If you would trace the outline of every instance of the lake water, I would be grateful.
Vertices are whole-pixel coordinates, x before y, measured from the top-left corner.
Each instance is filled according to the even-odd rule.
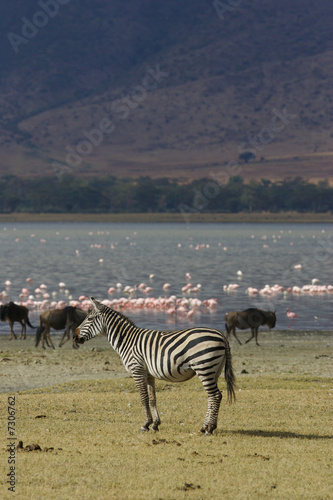
[[[51,301],[78,299],[80,295],[92,296],[101,300],[128,296],[123,291],[125,286],[133,287],[143,282],[153,289],[147,293],[138,290],[130,297],[195,297],[201,300],[216,298],[219,304],[213,309],[199,307],[191,320],[183,316],[168,316],[165,311],[150,309],[124,311],[137,325],[170,330],[174,325],[201,324],[224,330],[224,312],[253,306],[277,311],[277,329],[332,329],[333,311],[333,293],[278,293],[249,295],[246,290],[252,286],[260,291],[267,285],[278,284],[285,288],[310,284],[316,279],[319,285],[333,285],[333,226],[326,224],[230,224],[210,223],[204,224],[92,223],[11,223],[0,225],[0,258],[2,301],[25,302],[19,296],[23,288],[28,288],[31,302],[43,300],[35,296],[35,289],[42,284],[46,285]],[[190,281],[194,285],[201,284],[201,291],[185,295],[181,289]],[[286,307],[299,314],[294,323],[286,316]],[[108,289],[119,282],[123,288],[109,296]],[[31,306],[31,322],[37,323],[39,312]],[[223,287],[232,284],[240,285],[235,291],[224,291]],[[8,324],[0,322],[0,333],[8,333]],[[67,291],[59,289],[59,282],[65,282]],[[163,290],[164,283],[170,283],[168,291]],[[26,278],[31,278],[34,282],[28,283]],[[5,287],[7,279],[12,283]],[[192,278],[185,278],[188,272]]]

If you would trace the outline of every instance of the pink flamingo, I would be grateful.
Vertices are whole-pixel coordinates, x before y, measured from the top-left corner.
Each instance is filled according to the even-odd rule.
[[[287,308],[287,317],[293,319],[297,317],[299,317],[296,313],[289,310],[289,308]]]
[[[189,310],[187,314],[187,318],[190,320],[191,320],[196,312],[196,307],[193,307],[195,308]]]
[[[292,323],[294,324],[295,322],[295,318],[299,317],[296,313],[289,310],[289,308],[287,308],[287,317],[291,319],[292,319]]]

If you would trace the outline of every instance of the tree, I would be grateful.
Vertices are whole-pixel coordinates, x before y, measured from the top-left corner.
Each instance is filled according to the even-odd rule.
[[[256,157],[256,156],[253,152],[249,151],[245,151],[239,155],[239,159],[242,160],[244,160],[245,163],[248,163],[251,159],[255,159]]]

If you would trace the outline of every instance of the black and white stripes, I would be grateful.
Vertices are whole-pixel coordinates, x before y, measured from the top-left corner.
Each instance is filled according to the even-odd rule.
[[[227,387],[228,400],[232,401],[235,397],[234,387],[235,383],[231,360],[231,355],[228,341],[223,333],[213,329],[204,327],[197,327],[174,331],[159,331],[139,328],[129,319],[121,313],[110,308],[91,298],[94,308],[75,332],[76,342],[82,343],[101,333],[105,332],[112,347],[118,352],[127,371],[132,375],[140,394],[141,401],[145,410],[146,419],[141,430],[148,430],[152,423],[152,430],[157,430],[161,422],[156,407],[155,384],[155,378],[171,382],[180,382],[188,380],[195,375],[199,377],[208,395],[208,409],[201,430],[207,434],[211,434],[216,427],[220,404],[222,397],[217,385],[217,381],[223,369]]]

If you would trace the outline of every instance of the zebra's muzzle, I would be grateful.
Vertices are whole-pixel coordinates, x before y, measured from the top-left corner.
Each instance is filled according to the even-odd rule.
[[[73,339],[74,339],[76,343],[81,344],[83,344],[85,341],[85,339],[81,337],[79,337],[80,333],[80,329],[78,328],[76,328],[73,335]]]

